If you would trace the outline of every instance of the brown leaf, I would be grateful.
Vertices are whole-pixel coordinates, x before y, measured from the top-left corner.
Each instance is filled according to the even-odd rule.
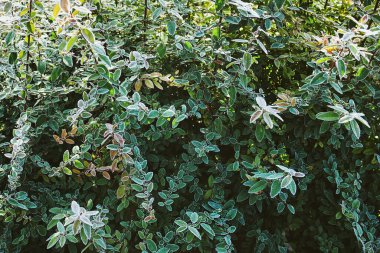
[[[117,151],[113,150],[111,150],[110,153],[111,160],[114,160],[117,154]]]
[[[63,11],[69,14],[71,11],[71,5],[69,0],[60,0],[60,6]]]
[[[124,143],[125,141],[121,135],[117,133],[114,133],[114,139],[120,146],[124,146]]]
[[[102,173],[103,177],[107,179],[108,180],[112,179],[111,178],[110,175],[107,171],[103,171]]]
[[[121,176],[121,181],[124,182],[130,181],[128,180],[130,179],[129,176],[123,176],[122,178]]]
[[[62,129],[61,136],[62,139],[65,139],[67,137],[67,133],[66,129]]]
[[[117,164],[118,166],[118,160],[114,160],[111,167],[112,172],[113,172],[118,169]]]
[[[74,168],[73,167],[72,172],[79,175],[80,174],[82,173],[78,170]]]
[[[291,98],[291,106],[293,106],[293,108],[296,104],[296,98]]]
[[[255,122],[263,113],[263,111],[262,110],[258,110],[252,114],[250,118],[250,123],[255,123]]]
[[[96,171],[95,170],[91,170],[90,173],[94,178],[96,175]]]
[[[76,134],[77,130],[78,130],[76,125],[73,125],[71,131],[70,132],[70,136],[74,136]]]
[[[56,135],[53,135],[53,137],[57,143],[62,144],[64,143],[62,142],[60,137]]]
[[[71,139],[65,139],[65,142],[68,144],[75,144],[75,142]]]
[[[145,223],[146,222],[150,222],[148,221],[153,220],[156,218],[154,216],[150,216],[150,215],[144,218]]]

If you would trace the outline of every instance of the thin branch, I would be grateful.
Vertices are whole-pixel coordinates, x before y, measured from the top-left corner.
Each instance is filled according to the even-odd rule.
[[[27,49],[28,47],[27,54],[27,61],[26,72],[28,72],[29,68],[30,51],[30,45],[31,37],[31,33],[29,30],[28,37],[28,42]],[[29,12],[28,10],[29,18],[29,22],[31,21],[30,18],[31,20],[32,4],[33,0],[30,0],[29,3]]]
[[[144,44],[146,41],[146,35],[147,25],[147,21],[148,5],[148,0],[144,0],[144,17],[143,21],[144,31],[143,30],[144,34]]]

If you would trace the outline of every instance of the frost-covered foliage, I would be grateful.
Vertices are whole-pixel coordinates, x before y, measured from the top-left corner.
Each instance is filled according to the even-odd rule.
[[[58,0],[3,0],[0,6],[0,252],[155,252],[159,253],[184,252],[378,252],[380,248],[379,230],[380,169],[380,31],[379,0],[352,1],[218,0]]]

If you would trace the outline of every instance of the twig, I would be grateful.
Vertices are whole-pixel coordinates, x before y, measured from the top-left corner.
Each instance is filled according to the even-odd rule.
[[[144,30],[144,45],[146,41],[146,36],[147,24],[147,20],[148,4],[148,0],[144,0],[144,18],[143,22]]]
[[[326,9],[328,5],[328,0],[326,0],[324,5],[324,9]]]
[[[27,48],[28,46],[27,55],[27,61],[26,72],[28,72],[29,68],[30,51],[30,46],[31,34],[29,31],[28,36],[28,44]],[[30,0],[29,3],[29,13],[28,11],[29,17],[29,22],[31,22],[30,18],[31,20],[32,4],[33,0]]]

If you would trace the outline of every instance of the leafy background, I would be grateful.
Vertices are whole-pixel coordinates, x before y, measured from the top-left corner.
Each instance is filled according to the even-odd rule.
[[[0,186],[0,249],[4,252],[157,252],[378,252],[380,245],[379,233],[380,95],[379,66],[380,30],[379,1],[295,1],[185,0],[163,1],[103,0],[51,1],[1,1],[0,32]]]

